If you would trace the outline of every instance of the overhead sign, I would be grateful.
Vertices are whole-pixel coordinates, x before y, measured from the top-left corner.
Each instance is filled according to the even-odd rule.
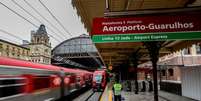
[[[114,42],[134,42],[151,41],[158,41],[175,40],[194,40],[201,39],[201,32],[167,32],[165,33],[157,33],[141,34],[119,34],[103,35],[94,35],[92,38],[92,40],[96,43]]]
[[[93,22],[93,24],[92,35],[109,34],[122,34],[133,33],[133,34],[137,33],[141,33],[160,32],[169,32],[188,31],[199,31],[201,30],[200,26],[201,20],[201,14],[196,14],[192,15],[185,15],[169,16],[151,16],[141,17],[123,18],[95,18]]]
[[[175,40],[179,39],[183,40],[190,39],[196,39],[201,38],[201,33],[199,33],[201,30],[201,14],[189,14],[187,15],[169,15],[163,16],[165,15],[157,16],[148,16],[142,17],[122,18],[95,18],[93,22],[93,28],[91,33],[93,41],[96,42],[127,42],[144,41],[165,40]],[[193,34],[192,36],[188,34]]]

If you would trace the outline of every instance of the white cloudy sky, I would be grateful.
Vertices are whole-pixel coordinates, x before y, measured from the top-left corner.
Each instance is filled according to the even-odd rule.
[[[62,24],[71,34],[72,32],[72,36],[68,35],[64,30],[40,3],[39,0],[25,0],[29,3],[36,9],[48,20],[63,33],[63,34],[61,34],[44,19],[26,4],[24,0],[0,0],[0,2],[4,4],[18,13],[36,25],[38,26],[42,23],[39,22],[24,11],[13,2],[13,1],[17,2],[21,6],[47,26],[47,30],[48,34],[49,34],[60,40],[61,42],[65,40],[66,39],[84,34],[88,34],[84,27],[84,26],[81,22],[80,18],[77,16],[76,11],[72,6],[71,4],[71,0],[41,0],[50,10]],[[22,43],[22,39],[30,41],[30,31],[33,30],[37,30],[37,28],[32,25],[15,14],[9,10],[1,4],[0,5],[0,38],[5,40],[14,42],[15,43]],[[52,47],[56,47],[55,46],[60,43],[51,37],[50,37],[52,45]],[[1,30],[4,30],[18,37],[20,38],[16,38],[2,32]],[[55,32],[57,33],[55,35],[54,31]],[[53,30],[54,32],[51,31]]]

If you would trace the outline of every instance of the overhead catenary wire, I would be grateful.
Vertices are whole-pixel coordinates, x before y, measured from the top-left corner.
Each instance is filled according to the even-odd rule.
[[[54,15],[44,3],[40,0],[38,0],[41,4],[50,14],[58,23],[71,37],[72,35],[61,23],[56,17],[55,15],[54,17]],[[90,57],[91,55],[93,59],[94,58],[94,60],[100,65],[101,65],[100,61],[99,61],[95,58],[93,56],[92,54],[86,51],[88,55],[89,53]]]
[[[99,60],[97,60],[98,59],[93,57],[93,54],[90,53],[89,52],[87,52],[88,51],[82,48],[84,50],[86,51],[87,54],[90,56],[92,56],[92,57],[98,64],[101,65],[101,64]],[[75,16],[76,17],[76,15],[74,13],[73,16]],[[95,44],[91,44],[95,46]],[[100,55],[99,51],[98,54]],[[66,1],[67,2],[67,0]],[[102,58],[102,57],[101,57]],[[102,60],[102,59],[101,60]],[[104,65],[105,65],[105,64]]]
[[[74,64],[75,65],[83,68],[87,66],[84,66],[78,63],[71,60],[67,60],[70,62],[64,61],[65,59],[62,57],[58,57],[61,58],[63,62],[70,64],[68,65],[73,65]],[[15,36],[15,35],[4,30],[0,29],[0,32],[7,34],[13,37],[22,41],[23,41],[23,39],[17,36]],[[5,40],[5,39],[11,42],[14,42],[16,45],[16,42],[19,46],[20,44],[20,43],[16,41],[14,41],[5,37],[1,36],[0,35],[0,39]],[[51,59],[53,59],[57,61],[58,61],[58,60],[51,57]],[[5,51],[7,50],[2,50]],[[22,54],[21,53],[21,55],[22,55]]]
[[[43,22],[33,15],[23,7],[14,0],[11,0],[13,3],[19,7],[29,15],[39,22],[40,23],[42,24]],[[47,29],[48,29],[53,33],[59,37],[59,38],[63,39],[64,38],[60,36],[56,33],[50,28],[47,26],[46,25]]]
[[[88,53],[87,50],[86,50],[81,47],[81,49],[85,50],[88,55],[91,56],[101,67],[101,64],[99,60],[97,58],[93,57],[93,53],[92,55],[89,51]],[[40,0],[39,1],[46,9],[52,16],[56,18],[57,19],[54,19],[60,21],[52,14],[54,13],[50,13],[52,12],[44,5],[44,3]],[[72,36],[72,34],[70,34],[68,35]],[[94,43],[93,45],[95,46]]]
[[[60,22],[49,9],[46,5],[45,7],[45,5],[41,0],[38,1],[43,5],[44,8],[46,8],[46,9],[56,21],[62,25]],[[92,54],[86,50],[81,47],[82,49],[86,51],[86,52],[90,57],[91,55],[93,59],[101,66],[101,64],[99,60],[97,58],[93,57],[93,54]],[[72,35],[68,30],[69,35],[72,36]],[[94,45],[94,44],[93,43],[93,45]]]
[[[15,38],[19,40],[23,40],[23,38],[17,36],[11,33],[9,33],[9,32],[2,29],[0,29],[0,32],[4,33]]]
[[[76,16],[78,21],[79,20],[80,21],[78,16],[74,15],[76,14],[76,11],[73,9],[72,14],[75,18]],[[67,4],[69,0],[64,0],[66,1],[66,5]],[[71,5],[72,9],[73,7],[73,5]]]
[[[2,5],[13,12],[14,13],[25,20],[26,21],[28,22],[35,27],[38,28],[38,26],[34,24],[34,23],[27,19],[23,16],[18,13],[4,4],[1,2],[0,3]],[[51,37],[57,41],[60,42],[59,40],[54,38],[54,36],[50,35],[50,37]],[[91,55],[93,55],[88,52],[87,53],[91,56]],[[68,35],[73,36],[71,34]],[[96,61],[98,60],[96,59],[95,59]]]
[[[41,0],[38,0],[40,3],[48,12],[55,20],[64,30],[64,31],[70,35],[71,37],[72,35],[63,25],[56,17],[49,9]]]
[[[49,25],[58,31],[56,32],[58,32],[63,35],[62,33],[64,32],[62,32],[56,27],[47,19],[36,9],[28,2],[25,0],[23,1],[34,11],[41,17],[49,24],[51,24]],[[67,37],[65,35],[64,37],[67,39]]]
[[[3,40],[8,40],[10,42],[14,42],[15,44],[19,44],[21,43],[10,39],[3,36],[0,36],[0,39]]]
[[[10,8],[6,5],[0,1],[1,6],[2,5],[11,11],[15,14],[22,18],[23,19],[31,24],[35,27],[37,28],[39,27],[27,19],[23,16],[18,13],[12,9]]]
[[[20,17],[24,20],[31,24],[32,25],[37,28],[39,28],[39,27],[29,20],[25,18],[25,17],[18,13],[14,10],[9,7],[0,1],[1,6],[2,5],[15,14]],[[48,35],[57,41],[60,42],[60,40],[59,40],[53,36],[49,34]]]
[[[0,32],[7,34],[19,40],[23,41],[23,39],[13,34],[2,29],[0,29]],[[80,67],[84,67],[83,68],[87,66],[84,66],[78,63],[71,60],[69,60],[68,64],[71,65],[75,64],[76,65]],[[14,41],[2,36],[0,36],[0,39],[4,38],[2,39],[4,40],[5,39],[11,42],[12,42],[16,43],[20,45],[20,43],[16,41]],[[67,63],[66,61],[63,61],[65,59],[63,57],[59,57],[62,58],[63,63],[64,62]],[[55,61],[55,59],[51,57],[51,59],[54,59]],[[4,51],[6,51],[5,49]]]
[[[23,18],[23,20],[24,20],[30,23],[30,24],[37,28],[39,27],[29,20],[15,11],[16,11],[7,6],[4,3],[0,2],[1,5],[2,5],[20,17]],[[0,30],[1,32],[6,33],[13,36],[14,37],[21,40],[24,40],[21,38],[16,36],[4,30]],[[83,65],[81,65],[73,61],[72,61],[73,64],[76,64],[77,66],[84,67]],[[47,34],[50,35],[50,37],[54,38],[55,40],[60,41],[58,39],[54,38],[55,37],[49,34]],[[69,64],[72,65],[72,64]],[[63,60],[63,58],[62,59]],[[71,62],[70,62],[71,63]]]
[[[89,56],[93,56],[91,57],[94,59],[100,66],[101,64],[99,60],[96,59],[98,58],[94,58],[93,55],[93,54],[90,53],[86,51]],[[75,16],[76,18],[76,16],[73,12],[73,16]],[[92,45],[96,46],[95,45],[95,44],[92,43]],[[100,55],[99,51],[98,54]],[[83,47],[82,49],[84,50]],[[66,1],[67,3],[67,0]]]

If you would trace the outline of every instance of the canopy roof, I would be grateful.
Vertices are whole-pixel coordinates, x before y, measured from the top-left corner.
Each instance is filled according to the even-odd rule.
[[[199,10],[200,12],[201,0],[72,0],[72,2],[73,6],[77,9],[77,13],[81,18],[81,19],[89,33],[91,33],[92,29],[93,19],[99,17],[113,17],[138,16],[143,16],[148,14],[148,15],[152,14],[180,12],[186,12]],[[126,62],[134,52],[139,51],[139,53],[142,57],[140,59],[140,63],[143,63],[150,60],[149,56],[148,51],[145,47],[142,42],[119,42],[117,43],[97,43],[95,44],[103,59],[106,65],[107,64],[112,64],[114,67]],[[182,41],[176,40],[178,41],[166,41],[162,43],[163,48],[160,51],[160,56],[161,56],[172,53],[173,51],[177,51],[184,48],[189,47],[193,44],[201,41],[198,40],[194,41],[180,40]]]
[[[168,7],[168,9],[183,8],[181,9],[192,7],[197,7],[201,6],[201,0],[72,0],[72,5],[77,9],[77,13],[81,18],[81,20],[84,24],[88,31],[89,32],[91,32],[93,18],[98,17],[103,17],[113,13],[118,13],[115,15],[120,15],[120,12],[126,12],[127,15],[128,13],[129,12],[133,12],[131,11],[138,12],[142,11],[142,15],[144,13],[146,13],[146,11],[153,11],[150,13],[157,13],[161,11],[161,9],[163,13]]]
[[[52,51],[53,58],[52,63],[53,64],[66,67],[65,66],[69,67],[69,65],[71,66],[78,67],[82,67],[78,65],[80,65],[85,66],[82,68],[89,69],[95,69],[101,67],[103,65],[103,61],[101,59],[97,50],[95,46],[92,42],[91,38],[87,35],[84,34],[77,37],[72,38],[64,41],[55,47]],[[71,63],[67,60],[69,60],[76,63],[76,64]],[[63,59],[62,60],[61,62],[59,58]]]

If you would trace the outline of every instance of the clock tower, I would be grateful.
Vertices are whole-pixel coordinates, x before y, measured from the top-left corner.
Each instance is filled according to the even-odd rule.
[[[29,44],[30,50],[30,59],[32,60],[29,60],[36,63],[49,64],[51,63],[51,45],[49,41],[49,37],[46,30],[45,25],[42,24],[37,31],[31,31],[31,43]]]

